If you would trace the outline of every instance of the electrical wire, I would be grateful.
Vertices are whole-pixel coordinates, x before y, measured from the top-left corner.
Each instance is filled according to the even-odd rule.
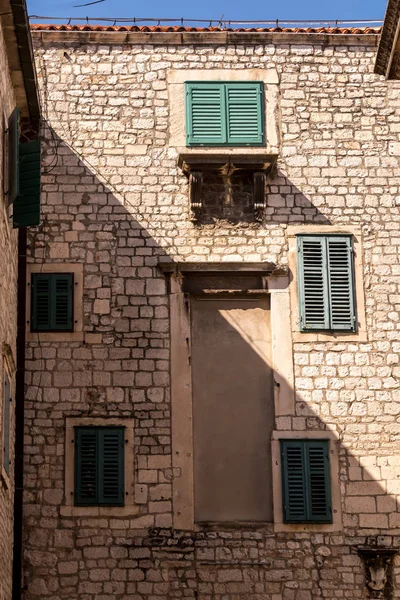
[[[293,20],[289,19],[253,20],[214,19],[176,18],[135,17],[129,18],[91,17],[59,17],[35,15],[30,15],[28,19],[51,21],[66,21],[69,25],[73,21],[116,23],[124,24],[131,23],[137,24],[140,23],[178,23],[182,25],[185,23],[209,23],[211,28],[212,24],[224,26],[237,25],[273,25],[277,27],[287,25],[304,25],[321,26],[326,25],[336,27],[340,25],[368,25],[375,24],[380,27],[383,23],[383,19],[363,19],[353,20],[331,19],[313,19]]]

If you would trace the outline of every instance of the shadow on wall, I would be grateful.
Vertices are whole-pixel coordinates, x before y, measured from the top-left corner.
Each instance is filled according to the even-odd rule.
[[[205,172],[204,175],[202,191],[203,207],[198,219],[198,225],[213,223],[223,220],[231,224],[249,223],[257,226],[254,222],[253,195],[253,174],[234,174],[230,177]],[[274,168],[268,176],[266,189],[267,199],[267,207],[264,214],[264,222],[269,221],[273,223],[299,223],[306,224],[317,223],[327,225],[331,223],[306,196],[287,178],[283,172]],[[324,200],[321,195],[321,205]]]
[[[363,567],[355,547],[396,544],[400,519],[396,499],[397,492],[396,457],[373,460],[386,452],[384,443],[370,444],[359,458],[351,453],[345,443],[358,435],[351,430],[363,417],[351,415],[352,400],[330,387],[330,378],[339,371],[321,361],[322,343],[317,350],[307,344],[299,350],[315,376],[326,377],[326,386],[319,389],[314,403],[322,408],[318,415],[299,393],[292,423],[294,430],[334,430],[339,432],[343,531],[330,534],[274,533],[272,523],[200,527],[196,532],[175,531],[171,519],[171,468],[168,298],[164,276],[156,267],[161,257],[184,258],[181,224],[188,221],[188,208],[175,201],[178,187],[174,182],[156,207],[156,197],[146,195],[146,185],[136,180],[135,169],[147,174],[147,167],[131,167],[118,177],[99,162],[96,168],[85,165],[72,149],[54,135],[53,140],[57,144],[58,164],[45,168],[43,179],[43,225],[30,234],[28,262],[84,262],[84,332],[102,334],[102,343],[30,342],[27,352],[25,506],[24,511],[25,599],[94,600],[103,594],[123,600],[156,597],[172,599],[223,600],[229,593],[232,598],[251,600],[309,600],[338,597],[338,592],[355,599],[366,597]],[[128,519],[62,518],[59,508],[64,502],[64,449],[65,417],[135,417],[135,479],[149,495],[140,501],[139,517]],[[300,209],[299,222],[327,222],[304,196],[288,183],[288,198]],[[238,329],[227,321],[223,324],[235,341],[245,347],[247,377],[255,366],[260,374],[265,366],[249,339],[238,340]],[[336,357],[333,365],[340,365],[343,344],[329,344],[329,352]],[[235,404],[237,419],[248,419],[245,405]],[[221,374],[223,378],[238,379],[237,364],[233,363],[230,371]],[[378,469],[386,472],[385,484],[375,480]],[[96,172],[98,168],[113,181],[104,184]],[[225,432],[227,425],[219,418],[215,428]],[[51,164],[53,150],[51,146],[43,161]],[[274,207],[273,219],[277,221],[282,207]],[[282,211],[282,221],[287,221],[289,204]],[[196,236],[196,229],[189,229],[187,238]],[[337,415],[333,408],[347,404]],[[240,440],[241,449],[246,447],[246,436]],[[360,530],[358,519],[365,519]]]

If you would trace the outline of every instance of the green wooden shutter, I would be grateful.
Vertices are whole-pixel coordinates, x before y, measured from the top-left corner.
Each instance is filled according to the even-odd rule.
[[[73,327],[73,274],[51,274],[51,305],[50,309],[51,315],[51,329],[59,331],[72,331]]]
[[[8,203],[10,204],[14,202],[19,192],[19,109],[16,107],[9,117],[8,124]]]
[[[330,481],[329,441],[325,440],[310,440],[306,442],[307,458],[306,462],[308,469],[308,476],[309,480],[308,485],[308,511],[308,520],[315,522],[332,522],[331,490]]]
[[[300,327],[302,331],[315,330],[325,330],[354,331],[356,322],[355,315],[355,300],[352,249],[351,236],[298,236],[298,272]]]
[[[281,440],[282,475],[283,508],[284,522],[288,523],[313,522],[321,522],[328,523],[332,522],[332,515],[329,454],[329,442],[325,440]]]
[[[329,272],[330,319],[330,328],[334,330],[345,330],[354,331],[355,325],[355,308],[352,247],[351,238],[347,237],[331,236],[326,239],[328,259],[327,261]]]
[[[263,85],[259,82],[255,83],[229,83],[225,84],[225,89],[227,112],[227,140],[230,145],[262,145],[264,140],[263,121]]]
[[[304,444],[294,441],[281,441],[283,497],[283,510],[285,522],[303,522],[307,520],[306,474],[305,463],[305,451]]]
[[[10,469],[10,427],[11,391],[9,379],[7,373],[5,373],[4,388],[4,408],[3,413],[4,417],[3,432],[3,466],[8,476],[9,475]]]
[[[74,497],[76,505],[97,505],[99,496],[97,459],[98,453],[98,441],[97,430],[94,428],[75,428],[75,486]]]
[[[185,85],[186,101],[186,127],[187,145],[191,146],[202,145],[222,145],[226,143],[226,127],[225,104],[224,88],[222,84],[216,83],[188,83]]]
[[[50,304],[51,302],[51,275],[47,274],[33,274],[31,281],[31,295],[32,299],[31,318],[31,331],[45,331],[51,329]]]
[[[73,274],[69,273],[54,274],[40,273],[32,275],[32,310],[31,327],[32,331],[73,331]]]
[[[328,274],[326,260],[326,250],[324,238],[308,236],[298,237],[298,271],[300,326],[302,331],[311,330],[320,330],[329,329],[329,308],[328,285]]]
[[[41,184],[41,158],[40,141],[33,142],[19,144],[19,190],[14,202],[13,211],[13,228],[17,228],[40,225],[40,206]]]
[[[75,427],[75,505],[124,506],[124,427]]]
[[[99,503],[105,505],[124,505],[124,432],[123,428],[104,428],[99,431],[101,452],[99,458],[100,462],[99,467]]]

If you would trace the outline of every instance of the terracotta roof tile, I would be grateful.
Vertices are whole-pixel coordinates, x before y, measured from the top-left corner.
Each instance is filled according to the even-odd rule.
[[[145,25],[141,26],[105,25],[71,25],[43,24],[31,23],[31,27],[32,31],[53,31],[112,32],[144,32],[142,33],[157,32],[167,33],[174,32],[187,32],[191,33],[212,32],[238,32],[261,33],[292,33],[315,34],[353,34],[357,35],[370,34],[379,35],[382,29],[369,27],[357,28],[322,27],[316,28],[287,28],[283,27],[261,28],[231,28],[209,27],[169,26],[149,26]]]

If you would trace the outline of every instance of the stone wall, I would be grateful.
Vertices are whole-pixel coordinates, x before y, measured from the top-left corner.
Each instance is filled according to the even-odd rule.
[[[400,105],[398,84],[389,84],[373,73],[375,47],[362,46],[355,36],[354,45],[284,44],[221,46],[125,45],[53,42],[36,40],[36,60],[46,121],[43,186],[43,226],[30,233],[29,263],[84,264],[84,341],[32,340],[27,347],[25,523],[25,599],[80,600],[154,600],[158,598],[196,598],[200,600],[304,600],[365,597],[363,567],[356,551],[357,544],[400,545],[399,478],[400,389],[399,344]],[[165,279],[156,266],[161,258],[177,261],[265,261],[288,266],[288,225],[360,227],[367,335],[362,339],[294,339],[296,414],[277,418],[275,430],[332,430],[340,439],[340,485],[343,521],[339,531],[320,531],[318,527],[275,533],[273,525],[199,528],[190,532],[173,529],[172,482],[180,474],[172,469],[168,298]],[[267,207],[262,223],[253,222],[249,205],[250,181],[235,182],[233,194],[227,193],[225,182],[208,178],[205,211],[196,224],[189,219],[187,179],[177,166],[177,149],[169,146],[168,70],[193,68],[239,70],[275,68],[279,79],[281,146],[277,167],[268,179]],[[133,417],[135,421],[135,510],[124,514],[75,512],[67,505],[64,483],[66,417]],[[394,595],[400,599],[400,584]]]
[[[1,158],[0,181],[0,254],[1,259],[0,280],[0,441],[0,557],[0,598],[6,600],[11,598],[12,551],[13,543],[13,508],[14,428],[13,410],[11,410],[11,434],[10,443],[11,451],[10,478],[5,472],[3,466],[3,456],[4,374],[6,369],[11,381],[12,395],[15,395],[15,372],[17,324],[17,266],[18,256],[17,245],[18,237],[17,232],[13,230],[10,215],[12,211],[8,207],[8,196],[4,193],[7,189],[7,182],[5,178],[6,166],[3,151],[3,144],[6,137],[5,131],[8,118],[15,106],[14,92],[9,73],[9,67],[3,33],[0,27],[0,102],[2,109],[0,117],[0,154]]]

